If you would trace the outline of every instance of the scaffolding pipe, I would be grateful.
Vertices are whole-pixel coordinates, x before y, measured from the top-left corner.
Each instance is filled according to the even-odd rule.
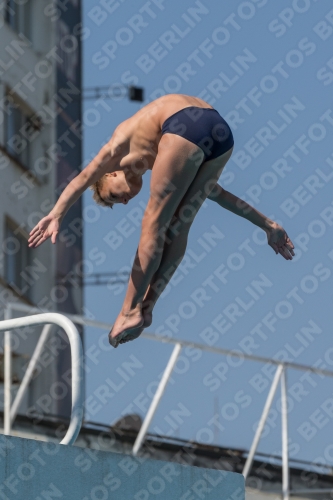
[[[23,398],[26,390],[31,380],[40,356],[44,348],[45,344],[53,325],[45,325],[43,329],[27,368],[25,372],[17,393],[10,410],[10,425],[12,426],[17,414],[18,409]]]
[[[11,333],[9,330],[4,332],[4,434],[9,435],[11,431],[10,414],[11,396],[12,368],[11,337]],[[5,320],[9,320],[11,312],[9,307],[5,308],[4,315]]]
[[[282,496],[283,500],[289,500],[289,476],[288,443],[288,419],[287,396],[286,371],[284,368],[281,375],[281,417],[282,439]]]
[[[271,405],[278,386],[279,381],[283,370],[283,365],[280,365],[277,369],[275,373],[273,381],[268,395],[265,404],[254,438],[245,464],[242,473],[245,478],[246,479],[250,471],[253,461],[256,450],[261,436],[265,423],[268,416]]]
[[[177,343],[174,348],[171,355],[167,365],[161,379],[146,416],[143,422],[133,447],[132,454],[136,456],[141,447],[148,429],[157,409],[159,403],[163,395],[171,374],[179,355],[181,348],[181,344]]]

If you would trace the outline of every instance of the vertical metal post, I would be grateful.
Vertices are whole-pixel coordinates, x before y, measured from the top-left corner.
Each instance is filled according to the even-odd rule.
[[[11,429],[10,415],[11,395],[11,366],[12,362],[11,349],[11,331],[5,331],[4,336],[4,435],[10,435]],[[6,320],[11,319],[11,311],[10,307],[6,304],[4,311],[4,319]]]
[[[24,395],[33,375],[35,369],[40,356],[43,350],[48,337],[53,325],[49,324],[44,326],[41,334],[37,344],[30,360],[15,398],[11,406],[10,413],[10,420],[11,426],[14,421],[19,407]]]
[[[136,456],[142,444],[151,422],[157,409],[159,403],[165,390],[167,384],[173,369],[178,357],[181,350],[181,343],[176,343],[170,358],[161,379],[146,416],[143,422],[133,447],[132,454]]]
[[[289,469],[288,446],[288,419],[287,396],[287,390],[286,371],[285,367],[282,372],[281,379],[281,411],[282,445],[282,496],[283,500],[289,500]]]
[[[253,460],[264,426],[276,391],[278,386],[279,381],[283,370],[283,365],[279,365],[275,373],[273,381],[260,419],[253,441],[242,473],[246,480],[252,465]]]

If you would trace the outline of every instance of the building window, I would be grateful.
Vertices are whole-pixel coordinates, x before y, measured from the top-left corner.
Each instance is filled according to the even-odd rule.
[[[30,121],[28,117],[21,108],[19,104],[15,100],[12,95],[7,92],[4,133],[5,147],[8,153],[26,167],[29,168],[30,158],[30,141],[29,139]]]
[[[28,38],[30,38],[31,30],[31,0],[6,0],[6,6],[5,19],[9,26],[18,33],[21,33]]]
[[[7,218],[5,228],[5,238],[3,244],[3,249],[5,256],[5,280],[20,296],[31,299],[31,288],[32,284],[27,273],[28,266],[31,264],[31,251],[28,246],[26,236],[22,231],[14,222]]]

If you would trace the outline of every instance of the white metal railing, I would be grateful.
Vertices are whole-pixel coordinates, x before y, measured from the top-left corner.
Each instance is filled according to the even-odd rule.
[[[10,435],[12,422],[14,421],[17,411],[25,390],[31,379],[38,357],[42,350],[51,327],[51,325],[57,325],[63,328],[67,335],[70,343],[71,351],[72,373],[72,402],[71,415],[69,427],[60,444],[69,445],[74,443],[79,433],[82,424],[83,414],[83,353],[81,340],[77,329],[71,320],[62,314],[49,312],[26,317],[8,319],[11,309],[5,311],[5,320],[0,322],[0,331],[5,331],[4,346],[4,435]],[[37,325],[46,325],[43,330],[15,399],[11,408],[11,361],[12,357],[11,348],[11,330],[13,329]]]
[[[254,438],[245,463],[242,474],[247,478],[251,469],[256,451],[276,392],[280,384],[281,390],[281,408],[282,470],[282,500],[289,500],[289,496],[306,493],[327,493],[327,489],[312,489],[290,490],[289,475],[288,436],[287,387],[287,372],[289,368],[326,376],[333,377],[333,371],[296,363],[280,361],[264,357],[251,355],[234,351],[167,337],[163,337],[143,331],[141,337],[151,340],[175,345],[173,350],[136,439],[131,453],[136,456],[140,450],[165,390],[179,355],[183,347],[189,347],[224,356],[228,355],[235,356],[241,355],[243,359],[263,363],[269,363],[276,366],[276,371],[255,433]],[[15,418],[23,391],[19,391],[10,411],[10,359],[11,355],[9,338],[5,342],[5,398],[9,404],[5,405],[5,417],[7,424],[7,430],[9,435],[11,424]],[[61,317],[63,321],[68,320],[78,335],[73,323],[104,329],[109,331],[113,325],[96,321],[77,315],[62,315],[54,313],[47,313],[51,315]],[[39,354],[42,350],[48,334],[45,327],[32,357],[22,384],[27,387]],[[14,311],[26,313],[43,313],[40,308],[31,307],[18,303],[8,303],[5,307],[5,319],[10,318]],[[76,350],[72,348],[72,362],[74,367]],[[18,318],[22,321],[21,326],[26,326],[25,318]],[[51,321],[41,321],[33,324],[51,323]],[[77,408],[82,409],[82,405],[78,403]],[[32,318],[46,316],[41,314]],[[73,393],[72,407],[73,409],[74,395]],[[77,358],[82,359],[81,353]]]

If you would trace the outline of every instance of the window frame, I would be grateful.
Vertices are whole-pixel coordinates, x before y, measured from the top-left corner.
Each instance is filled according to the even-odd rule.
[[[22,3],[18,3],[14,0],[6,0],[5,9],[5,13],[4,18],[7,25],[14,31],[18,34],[22,33],[25,37],[31,40],[31,32],[32,28],[31,23],[31,0],[27,0]]]
[[[32,286],[27,283],[21,276],[21,274],[32,262],[32,254],[31,250],[28,246],[28,240],[29,236],[26,231],[8,215],[5,215],[4,220],[4,236],[3,243],[9,236],[9,232],[11,232],[15,238],[19,241],[20,249],[17,253],[12,256],[8,256],[3,245],[2,251],[4,252],[4,268],[3,277],[8,286],[15,291],[18,296],[31,302],[32,300]],[[10,257],[14,257],[13,261],[14,263],[14,268],[13,272],[14,278],[7,272],[10,265],[8,259]],[[15,260],[19,259],[18,266]],[[27,286],[27,290],[22,292]],[[23,253],[23,259],[21,258]],[[24,261],[22,266],[22,260]],[[16,264],[17,270],[15,267]]]
[[[3,128],[3,132],[4,148],[9,157],[22,166],[25,170],[32,171],[29,167],[32,160],[32,149],[31,145],[32,141],[21,133],[23,127],[26,131],[29,127],[34,128],[31,118],[24,105],[21,104],[20,99],[15,93],[11,91],[10,87],[6,86],[4,94],[5,100],[5,108]],[[17,134],[24,140],[27,142],[26,146],[22,152],[18,153],[9,146],[8,142],[10,139],[8,132],[9,126],[9,121],[11,118],[16,119],[11,115],[17,113],[16,115],[20,122],[17,128],[15,123],[14,127],[13,136]],[[13,108],[10,115],[6,112],[9,107]]]

